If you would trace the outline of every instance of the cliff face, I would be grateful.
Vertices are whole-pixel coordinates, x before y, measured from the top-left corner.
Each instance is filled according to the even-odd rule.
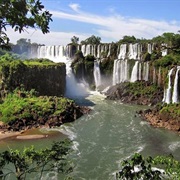
[[[23,85],[25,89],[25,90],[29,90],[34,89],[39,92],[39,95],[48,95],[59,96],[64,95],[65,91],[66,83],[66,73],[65,64],[61,63],[56,64],[54,63],[45,64],[38,62],[29,63],[21,61],[11,61],[13,62],[8,62],[1,64],[0,77],[0,86],[1,96],[3,97],[6,92],[11,91],[12,91],[16,88]]]

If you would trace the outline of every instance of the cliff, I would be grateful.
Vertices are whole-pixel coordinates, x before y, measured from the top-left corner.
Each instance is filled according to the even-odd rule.
[[[0,96],[3,97],[6,93],[11,92],[18,87],[23,86],[25,90],[29,90],[34,89],[40,94],[38,95],[47,95],[60,96],[64,95],[65,91],[66,83],[66,73],[65,64],[63,63],[54,63],[50,61],[46,60],[29,60],[25,61],[15,60],[13,61],[2,61],[0,65]]]

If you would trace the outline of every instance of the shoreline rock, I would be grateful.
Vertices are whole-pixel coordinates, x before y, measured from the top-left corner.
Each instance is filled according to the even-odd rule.
[[[30,129],[37,128],[47,127],[49,128],[58,127],[65,123],[70,122],[72,122],[79,118],[83,115],[87,114],[92,110],[88,107],[82,106],[78,106],[73,103],[71,105],[67,107],[66,111],[63,112],[57,115],[52,115],[45,117],[37,117],[37,119],[27,119],[29,118],[17,120],[15,121],[11,121],[7,124],[0,123],[0,140],[2,135],[3,134],[7,134],[4,137],[14,136],[18,135],[25,131]],[[9,132],[9,136],[7,135]]]
[[[148,109],[143,111],[139,111],[138,113],[142,119],[146,120],[148,123],[154,127],[163,128],[176,132],[179,134],[180,134],[180,118],[178,119],[172,117],[168,114],[160,114],[158,110],[155,108],[153,109]]]
[[[111,87],[105,92],[106,98],[106,99],[113,100],[121,100],[121,102],[131,104],[144,105],[148,105],[152,106],[156,104],[162,100],[163,96],[163,90],[157,86],[155,90],[155,88],[152,83],[144,81],[138,81],[135,83],[131,83],[127,82],[118,84]]]

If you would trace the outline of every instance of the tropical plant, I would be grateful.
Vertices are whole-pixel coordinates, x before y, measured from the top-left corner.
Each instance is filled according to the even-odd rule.
[[[71,163],[67,160],[67,156],[71,149],[70,146],[71,142],[68,140],[58,142],[54,142],[50,148],[40,149],[42,150],[36,150],[33,146],[28,148],[24,148],[24,150],[23,151],[10,149],[1,153],[0,154],[0,178],[5,180],[10,178],[13,179],[24,180],[33,177],[36,179],[42,179],[43,175],[46,173],[51,172],[64,173],[68,173],[72,171],[72,167]]]
[[[46,10],[44,10],[44,6],[42,4],[39,0],[32,0],[28,1],[24,0],[1,0],[0,3],[0,46],[1,48],[10,49],[9,43],[10,39],[8,37],[6,33],[6,29],[8,25],[9,26],[20,33],[29,27],[36,28],[40,28],[43,34],[50,32],[49,31],[49,22],[52,21],[51,16],[53,15]]]
[[[174,159],[175,158],[171,155],[167,156],[158,156],[154,158],[151,157],[145,158],[140,154],[138,153],[136,153],[132,158],[128,160],[124,160],[122,163],[122,167],[120,171],[117,173],[116,174],[116,179],[133,180],[146,179],[151,180],[170,179],[178,179],[180,176],[180,162]]]

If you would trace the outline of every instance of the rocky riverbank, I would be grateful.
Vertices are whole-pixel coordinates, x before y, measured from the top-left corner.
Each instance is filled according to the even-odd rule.
[[[155,126],[153,127],[158,127],[163,128],[174,131],[180,133],[180,116],[178,116],[174,111],[174,115],[170,114],[172,113],[166,111],[166,113],[162,111],[163,109],[163,108],[160,110],[156,108],[152,108],[154,109],[148,109],[143,111],[139,111],[138,113],[143,119],[148,121],[150,125]],[[176,105],[179,106],[180,106],[180,105]]]
[[[12,93],[8,94],[6,98],[4,99],[2,104],[0,104],[0,119],[2,122],[0,125],[0,131],[21,131],[34,128],[45,127],[52,128],[50,127],[60,126],[64,123],[70,122],[74,121],[83,115],[88,113],[91,110],[87,107],[79,106],[72,100],[64,97],[48,96],[37,96],[35,91],[26,91],[22,89],[17,89]]]
[[[133,83],[131,83],[127,82],[118,84],[111,87],[105,92],[105,94],[107,97],[107,99],[114,100],[119,100],[124,103],[127,103],[141,105],[150,105],[152,106],[156,104],[162,100],[163,96],[163,90],[155,85],[149,82],[141,81]]]
[[[46,127],[50,128],[54,127],[58,127],[65,123],[70,122],[72,122],[79,118],[83,115],[89,113],[90,109],[88,107],[82,106],[78,106],[73,103],[67,107],[65,111],[62,112],[57,115],[51,115],[42,117],[38,117],[37,115],[37,119],[29,118],[17,119],[6,124],[7,123],[1,123],[0,127],[0,131],[9,132],[14,131],[18,132],[34,128]]]
[[[161,104],[163,96],[163,89],[160,88],[149,82],[141,81],[133,83],[121,83],[111,87],[105,92],[107,99],[114,100],[119,100],[124,103],[153,106],[151,109],[149,109],[142,111],[138,112],[138,113],[143,119],[148,121],[152,126],[157,127],[165,128],[176,132],[180,133],[180,106],[179,104],[175,104],[165,105]]]

